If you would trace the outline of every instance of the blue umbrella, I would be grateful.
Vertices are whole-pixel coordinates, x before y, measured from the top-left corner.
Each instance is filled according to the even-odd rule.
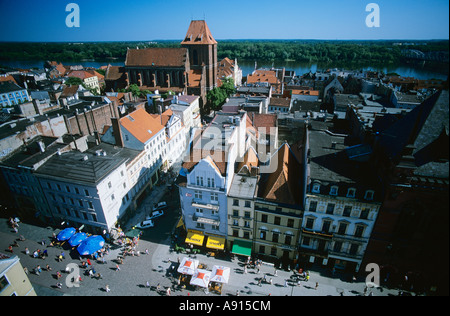
[[[72,227],[62,230],[57,236],[57,240],[60,241],[64,241],[69,239],[76,233],[76,229]]]
[[[77,248],[78,252],[82,255],[90,255],[101,249],[104,245],[105,241],[102,236],[96,235],[95,235],[88,238],[81,242]]]
[[[84,240],[88,238],[88,237],[85,232],[81,232],[73,235],[69,240],[69,244],[73,247],[77,246]]]

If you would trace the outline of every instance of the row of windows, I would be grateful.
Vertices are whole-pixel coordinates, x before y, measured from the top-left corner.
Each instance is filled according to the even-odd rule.
[[[205,181],[204,183],[204,178],[200,176],[196,176],[196,181],[195,185],[200,186],[204,186],[205,183],[206,183],[206,186],[206,187],[211,188],[215,188],[215,178],[213,178],[207,177],[207,178],[206,182]]]
[[[367,190],[364,195],[364,199],[369,200],[373,200],[374,196],[374,191],[370,190]],[[349,188],[347,191],[346,197],[353,198],[355,198],[356,194],[356,189],[354,188]],[[318,183],[314,183],[311,190],[312,193],[321,193],[320,190],[321,185]],[[337,196],[338,194],[338,186],[331,186],[329,193],[329,195]]]
[[[292,245],[293,237],[293,235],[289,234],[284,234],[284,238],[283,242],[281,242],[280,235],[282,234],[278,232],[272,232],[272,237],[270,241],[275,243],[283,243],[285,245]],[[260,231],[259,239],[262,240],[269,240],[268,237],[267,231],[263,230]]]
[[[351,255],[355,255],[358,253],[360,245],[355,243],[348,243],[348,244],[346,252]],[[334,243],[331,249],[335,252],[343,252],[344,250],[344,244],[347,244],[340,241],[334,241]],[[308,237],[305,236],[302,241],[302,245],[305,246],[311,246],[312,238]],[[324,248],[319,250],[325,250],[326,247],[325,244],[319,244],[319,248]]]
[[[335,215],[336,205],[335,203],[328,203],[327,206],[326,210],[326,214],[331,215]],[[364,208],[360,211],[359,218],[362,219],[368,219],[369,213],[370,213],[370,209]],[[350,217],[352,212],[352,206],[345,206],[342,213],[342,216],[346,217]],[[310,201],[308,211],[311,212],[316,212],[317,210],[318,202],[316,201]]]
[[[349,224],[350,223],[346,222],[341,221],[343,222],[339,222],[337,229],[334,233],[336,233],[340,235],[347,235],[348,231]],[[332,221],[330,220],[323,220],[322,226],[321,228],[321,232],[328,233],[332,233]],[[355,237],[363,237],[365,230],[367,226],[363,225],[359,224],[361,225],[356,225],[353,235]],[[305,228],[309,229],[313,229],[315,222],[316,219],[311,217],[307,217],[306,219]]]
[[[202,200],[203,198],[203,192],[201,191],[196,190],[194,193],[194,198],[198,200]],[[210,194],[210,201],[214,203],[214,202],[218,202],[218,193],[212,192]]]
[[[59,206],[55,206],[55,208],[58,214],[80,218],[86,220],[93,221],[97,222],[97,217],[95,213],[92,213],[84,212],[80,210],[66,208],[62,208]]]
[[[271,224],[277,225],[281,225],[281,217],[277,216],[275,216],[273,217],[273,221]],[[261,219],[259,220],[263,223],[269,223],[268,219],[268,215],[266,214],[261,214]],[[290,218],[288,219],[287,220],[287,227],[294,227],[294,223],[295,223],[294,219]]]

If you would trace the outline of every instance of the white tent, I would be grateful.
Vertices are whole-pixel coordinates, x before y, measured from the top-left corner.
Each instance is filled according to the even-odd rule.
[[[198,269],[194,275],[193,276],[190,282],[191,285],[196,285],[201,287],[208,288],[208,285],[210,281],[211,272],[203,269]]]
[[[211,279],[209,280],[212,282],[224,283],[228,283],[230,275],[230,269],[229,267],[219,266],[215,266],[217,265],[213,266],[212,275]]]
[[[179,266],[177,270],[180,273],[184,274],[193,275],[196,273],[199,262],[198,260],[192,259],[185,257],[184,257]]]

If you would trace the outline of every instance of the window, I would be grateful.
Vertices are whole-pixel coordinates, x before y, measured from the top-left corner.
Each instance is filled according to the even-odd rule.
[[[343,216],[346,217],[350,217],[352,208],[351,206],[345,206],[343,212]]]
[[[342,222],[340,224],[339,223],[338,234],[345,235],[348,225],[348,223]]]
[[[233,237],[239,237],[239,230],[233,230]]]
[[[9,286],[10,283],[9,282],[4,275],[0,278],[0,292],[4,290],[2,289],[4,289]]]
[[[268,219],[268,216],[266,214],[262,214],[261,217],[261,222],[266,223],[267,223]]]
[[[250,208],[251,206],[251,202],[249,201],[245,201],[245,207]]]
[[[357,225],[356,228],[355,233],[355,237],[362,237],[365,229],[366,228],[362,225]]]
[[[203,177],[201,177],[197,176],[196,179],[196,184],[199,186],[203,186]]]
[[[313,218],[307,218],[306,225],[304,226],[308,229],[312,229],[314,225],[315,219]]]
[[[274,218],[274,224],[276,225],[280,225],[281,221],[281,218],[277,216],[275,217]]]
[[[261,240],[265,240],[266,238],[266,231],[261,231],[260,234],[260,238]]]
[[[245,211],[244,214],[244,218],[251,218],[251,213],[247,211]]]
[[[340,252],[342,248],[342,242],[339,241],[335,241],[333,249],[333,251],[338,252]]]
[[[211,196],[210,199],[211,197],[211,202],[218,202],[218,194],[216,193],[211,193],[210,196]]]
[[[366,192],[364,198],[364,199],[369,200],[373,200],[374,191],[369,190],[367,191]]]
[[[202,192],[200,191],[195,191],[194,194],[195,199],[200,199],[201,201],[202,197]]]
[[[369,212],[370,210],[366,208],[365,208],[361,211],[360,215],[360,219],[368,219]]]
[[[331,221],[327,220],[325,220],[324,222],[323,220],[322,231],[322,232],[329,233],[330,231]]]
[[[246,228],[250,228],[250,221],[244,221],[244,227]]]
[[[292,239],[292,235],[287,235],[285,236],[285,240],[284,244],[287,245],[291,245]]]
[[[215,179],[213,178],[207,178],[207,186],[210,187],[214,188],[215,186]]]
[[[332,215],[334,212],[335,206],[336,205],[332,203],[328,203],[327,207],[326,214]]]
[[[320,184],[316,183],[314,185],[313,183],[312,192],[315,193],[320,193]]]
[[[349,188],[347,193],[347,197],[353,198],[355,197],[356,189],[352,188]]]
[[[309,205],[309,211],[311,212],[315,212],[317,208],[317,203],[318,205],[317,201],[311,201]]]
[[[336,186],[332,186],[330,190],[330,193],[328,194],[336,196],[338,192],[338,187]]]
[[[279,238],[279,234],[278,232],[274,232],[272,235],[272,242],[278,243]]]
[[[86,188],[85,190],[84,188],[85,196],[89,196],[89,192]]]
[[[288,219],[287,226],[290,227],[294,227],[294,219]]]
[[[233,217],[239,217],[239,210],[233,210]]]
[[[311,238],[309,237],[304,237],[302,243],[304,246],[309,246],[310,244]]]
[[[233,199],[233,206],[239,206],[239,200],[235,199]]]
[[[349,254],[354,255],[356,255],[358,251],[359,246],[357,245],[359,244],[351,244],[349,252]]]

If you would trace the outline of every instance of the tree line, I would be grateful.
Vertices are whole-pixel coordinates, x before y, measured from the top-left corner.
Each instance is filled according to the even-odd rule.
[[[231,59],[270,61],[279,60],[290,61],[330,63],[334,62],[359,63],[382,62],[387,64],[401,61],[402,57],[401,51],[405,49],[416,49],[424,52],[431,51],[449,51],[449,40],[435,41],[417,41],[413,43],[403,43],[399,46],[397,41],[331,41],[309,40],[225,40],[218,42],[218,58],[222,60],[225,56]],[[99,60],[100,61],[116,59],[120,61],[125,60],[127,48],[172,47],[180,47],[180,41],[161,41],[157,42],[98,42],[76,43],[8,43],[4,42],[0,43],[0,60],[45,60],[68,61]]]

